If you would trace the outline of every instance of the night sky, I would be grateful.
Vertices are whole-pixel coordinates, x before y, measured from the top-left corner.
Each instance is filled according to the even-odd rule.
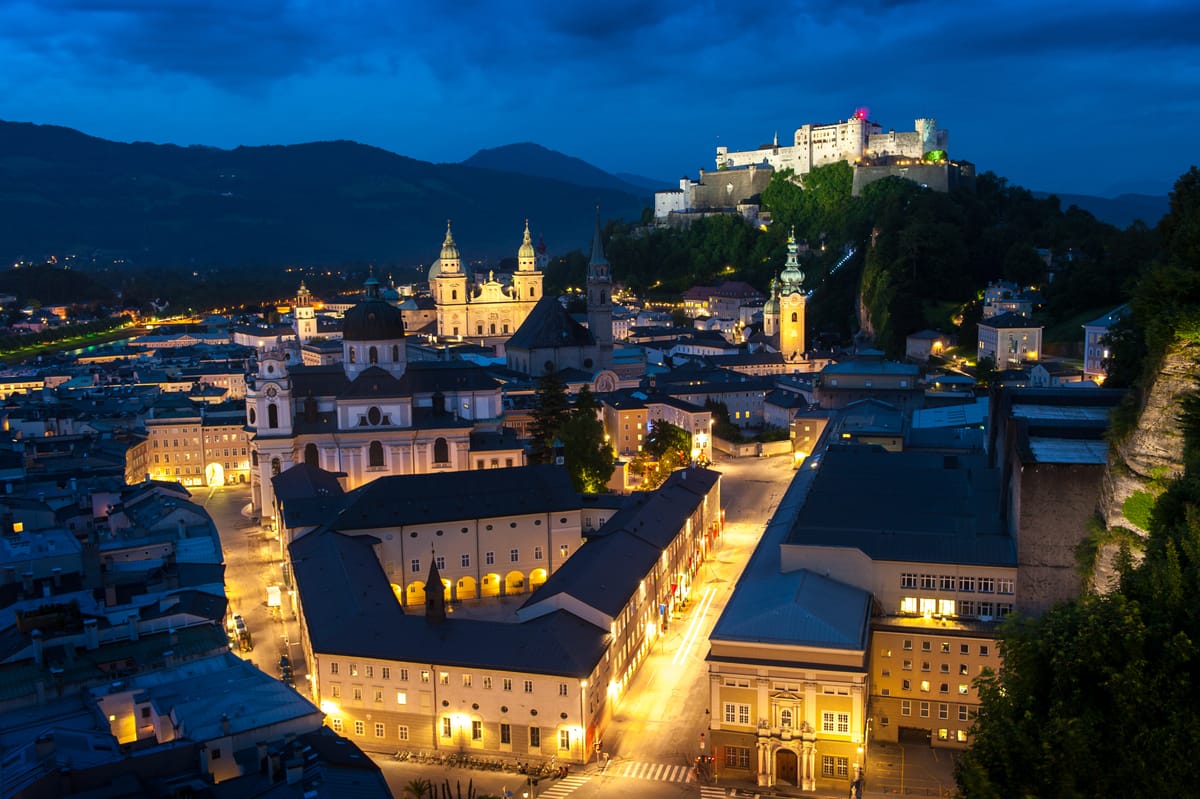
[[[916,117],[932,116],[950,132],[950,153],[1032,189],[1111,196],[1126,191],[1161,194],[1199,157],[1194,139],[1200,115],[1200,2],[1029,1],[744,3],[697,0],[606,0],[398,2],[383,0],[0,0],[0,119],[70,126],[103,138],[220,146],[351,139],[431,162],[461,161],[479,149],[530,140],[616,172],[629,172],[669,181],[713,167],[716,145],[747,150],[806,124],[843,120],[863,105],[885,129],[910,130]]]

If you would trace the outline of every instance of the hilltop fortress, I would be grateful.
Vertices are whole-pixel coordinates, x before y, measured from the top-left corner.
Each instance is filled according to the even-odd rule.
[[[679,188],[655,193],[655,216],[657,222],[684,226],[693,218],[716,213],[738,213],[751,218],[758,214],[758,197],[776,170],[790,169],[801,178],[816,167],[843,161],[854,168],[853,194],[858,195],[866,184],[891,176],[903,177],[940,192],[973,183],[974,165],[968,162],[955,162],[947,159],[948,131],[938,129],[936,118],[916,118],[912,131],[884,131],[881,125],[868,119],[864,110],[860,110],[849,119],[830,124],[805,124],[794,131],[791,145],[780,146],[777,135],[772,142],[751,150],[731,151],[725,146],[716,147],[716,173],[701,170],[698,182],[682,177]]]

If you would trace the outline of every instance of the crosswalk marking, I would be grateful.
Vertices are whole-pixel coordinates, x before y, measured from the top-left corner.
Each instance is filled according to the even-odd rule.
[[[554,780],[551,786],[537,792],[537,796],[543,799],[560,799],[567,796],[589,780],[589,776],[575,775]]]
[[[725,789],[711,786],[701,786],[700,791],[700,795],[701,799],[725,799],[726,796]]]
[[[690,768],[686,766],[632,761],[625,761],[617,763],[610,764],[604,773],[608,776],[672,782],[685,782],[690,780]]]

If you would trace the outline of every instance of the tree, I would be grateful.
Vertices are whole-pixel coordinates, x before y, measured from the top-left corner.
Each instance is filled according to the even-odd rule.
[[[653,422],[643,444],[642,450],[634,459],[630,468],[643,479],[642,490],[651,490],[661,485],[673,471],[686,467],[689,463],[692,444],[691,435],[681,428],[663,420]]]
[[[570,410],[565,386],[556,370],[552,369],[541,376],[538,380],[535,396],[535,406],[532,414],[531,435],[531,446],[529,454],[529,462],[534,464],[554,462],[553,442],[563,424],[569,416]]]
[[[433,785],[429,780],[419,778],[412,780],[404,786],[403,790],[406,797],[412,797],[412,799],[423,799],[426,797],[432,797]]]
[[[615,467],[616,458],[610,443],[606,441],[603,423],[598,417],[599,405],[586,384],[578,394],[575,405],[556,433],[563,444],[565,464],[576,490],[582,493],[599,493],[604,491]]]

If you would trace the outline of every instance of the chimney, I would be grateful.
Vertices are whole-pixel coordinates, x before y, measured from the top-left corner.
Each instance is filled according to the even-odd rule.
[[[136,641],[139,639],[138,618],[136,615],[131,615],[128,619],[128,641]]]
[[[289,785],[299,783],[303,777],[304,767],[304,763],[303,758],[297,755],[286,761],[286,772],[287,782]]]
[[[44,665],[44,644],[43,635],[40,629],[35,629],[31,632],[31,636],[33,647],[33,654],[35,662],[38,666]]]
[[[98,627],[98,622],[95,618],[84,619],[83,625],[85,645],[88,650],[95,650],[99,648]]]

